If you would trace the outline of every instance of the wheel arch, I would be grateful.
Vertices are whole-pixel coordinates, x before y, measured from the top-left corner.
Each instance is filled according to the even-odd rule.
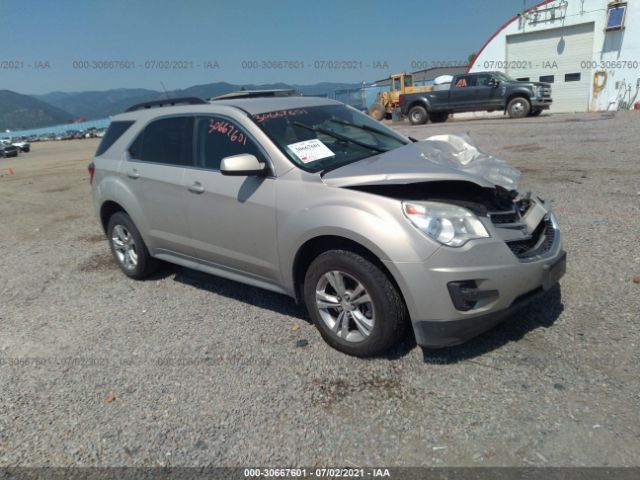
[[[377,254],[362,244],[352,239],[337,235],[321,235],[309,239],[300,246],[295,255],[292,267],[292,276],[294,291],[294,297],[297,303],[302,303],[303,299],[303,293],[304,277],[308,268],[315,259],[321,254],[327,251],[340,249],[341,250],[347,250],[361,255],[379,268],[389,279],[393,283],[406,306],[406,302],[401,288],[394,276]]]
[[[102,227],[104,232],[106,233],[109,220],[115,213],[119,212],[123,212],[129,216],[129,214],[123,206],[116,202],[112,200],[107,200],[101,204],[99,215]]]
[[[407,113],[414,107],[416,106],[420,106],[426,109],[428,114],[429,112],[430,114],[430,106],[428,101],[424,98],[420,98],[413,101],[408,105],[407,110],[406,109]]]
[[[504,111],[506,112],[509,104],[513,99],[518,98],[522,98],[528,101],[531,106],[531,97],[529,93],[525,91],[515,91],[510,94],[507,98],[504,105]]]

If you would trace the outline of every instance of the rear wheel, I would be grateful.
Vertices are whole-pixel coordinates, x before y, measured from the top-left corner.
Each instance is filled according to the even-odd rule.
[[[146,277],[152,273],[157,269],[157,261],[151,257],[145,244],[138,230],[128,215],[123,212],[116,212],[109,220],[107,228],[107,233],[109,240],[112,253],[114,258],[124,273],[128,276],[135,279],[141,279]]]
[[[384,107],[379,103],[373,103],[369,109],[369,113],[371,117],[378,121],[381,121],[385,116],[386,112]]]
[[[305,303],[310,316],[326,342],[334,348],[350,355],[365,357],[380,355],[398,343],[403,338],[408,321],[408,314],[402,298],[394,285],[383,271],[365,257],[350,251],[340,250],[331,250],[320,255],[313,261],[305,275],[304,288]]]
[[[509,103],[507,107],[507,112],[511,118],[523,118],[528,116],[531,109],[530,102],[526,98],[522,97],[517,97],[512,99]]]
[[[423,106],[418,105],[410,108],[408,115],[411,125],[421,125],[426,124],[429,118],[429,115],[427,111]]]
[[[449,116],[450,115],[446,112],[434,112],[430,114],[430,118],[431,122],[436,123],[442,123],[446,122]]]

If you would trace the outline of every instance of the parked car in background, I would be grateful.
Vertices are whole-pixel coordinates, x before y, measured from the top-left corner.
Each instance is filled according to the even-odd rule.
[[[520,118],[539,115],[542,111],[550,108],[553,101],[551,95],[551,85],[547,83],[518,81],[501,72],[484,72],[457,75],[453,77],[453,81],[448,85],[442,85],[430,92],[422,93],[415,93],[400,95],[399,102],[402,115],[407,116],[413,125],[425,124],[430,120],[434,123],[445,122],[451,114],[455,113],[481,111],[503,111],[512,118]]]
[[[3,145],[8,146],[13,146],[17,148],[18,149],[18,153],[23,152],[27,152],[30,150],[30,146],[28,142],[24,142],[17,139],[3,138],[5,139],[0,139],[0,143]]]
[[[310,97],[223,99],[209,103],[193,100],[143,103],[115,116],[89,167],[95,210],[109,241],[113,257],[124,273],[134,279],[145,278],[163,260],[291,296],[304,304],[325,341],[340,351],[357,356],[379,355],[397,344],[411,325],[419,346],[438,347],[458,344],[492,327],[512,311],[554,286],[566,270],[559,228],[548,203],[532,195],[519,196],[484,176],[439,162],[433,154],[433,143],[412,141],[358,111],[334,100]]]
[[[29,152],[30,150],[30,143],[24,139],[20,139],[12,142],[12,145],[16,146],[22,152]]]
[[[13,157],[17,157],[19,152],[19,148],[9,143],[0,142],[0,157],[4,158]]]

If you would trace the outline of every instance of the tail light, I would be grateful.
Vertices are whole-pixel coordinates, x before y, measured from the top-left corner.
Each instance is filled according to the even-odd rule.
[[[400,107],[402,107],[404,102],[404,95],[400,95],[399,97],[399,101],[398,102]]]
[[[95,171],[95,165],[93,161],[89,164],[88,169],[90,176],[90,184],[92,185],[94,177]]]

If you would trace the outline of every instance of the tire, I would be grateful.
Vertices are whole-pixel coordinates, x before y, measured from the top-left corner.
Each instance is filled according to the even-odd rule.
[[[429,115],[426,109],[423,106],[417,105],[412,107],[411,107],[408,113],[409,120],[412,125],[423,125],[427,123],[429,119]]]
[[[124,273],[131,278],[136,279],[142,279],[148,276],[157,269],[158,263],[149,253],[147,248],[138,230],[128,215],[123,212],[117,212],[110,217],[107,228],[107,234],[112,254],[116,262]]]
[[[542,110],[532,110],[530,114],[530,116],[535,117],[540,116],[540,115],[542,112]]]
[[[520,118],[524,118],[528,116],[531,110],[531,106],[530,101],[523,97],[516,97],[511,100],[507,106],[507,111],[510,117],[516,119]]]
[[[408,312],[400,293],[384,272],[365,257],[351,251],[343,250],[330,250],[318,256],[311,264],[306,273],[304,283],[304,299],[309,314],[324,340],[332,347],[346,354],[361,357],[379,356],[403,340],[409,320]],[[359,292],[358,284],[363,288],[355,300],[348,295]],[[317,302],[323,300],[324,309]],[[342,284],[342,294],[338,293]],[[337,274],[342,281],[338,281]]]
[[[379,103],[375,102],[377,103],[372,104],[369,110],[369,113],[371,117],[378,121],[380,121],[385,117],[386,111],[384,107]]]
[[[450,115],[446,112],[435,112],[430,114],[430,119],[432,123],[443,123],[447,121]]]

